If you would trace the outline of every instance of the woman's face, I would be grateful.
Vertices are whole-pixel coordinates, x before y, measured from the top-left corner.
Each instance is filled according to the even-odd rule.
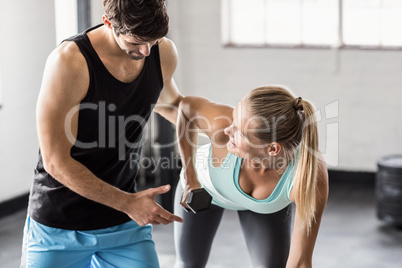
[[[258,131],[265,131],[263,130],[255,128],[257,121],[256,123],[257,116],[251,116],[247,108],[247,103],[244,99],[239,102],[237,106],[233,112],[233,121],[231,125],[224,130],[224,133],[229,136],[229,140],[227,144],[227,150],[231,153],[245,159],[260,159],[268,157],[268,145],[261,140],[256,137],[255,134]]]

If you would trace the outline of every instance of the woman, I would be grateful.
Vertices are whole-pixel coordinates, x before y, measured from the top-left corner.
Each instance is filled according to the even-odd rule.
[[[322,215],[328,196],[328,177],[326,167],[318,150],[318,135],[313,106],[307,101],[297,98],[289,91],[281,87],[265,86],[252,91],[238,103],[236,108],[214,103],[201,97],[187,97],[181,102],[177,130],[183,166],[181,177],[176,191],[175,212],[184,219],[184,223],[175,223],[175,239],[177,256],[176,267],[205,267],[213,239],[222,216],[224,209],[238,210],[239,219],[254,267],[312,267],[312,255]],[[186,212],[180,206],[186,207],[187,196],[190,191],[201,187],[205,188],[214,198],[210,209],[196,214]],[[191,159],[194,143],[194,128],[199,129],[209,137],[211,143],[198,148],[195,159]],[[296,207],[294,220],[291,208],[293,202]]]

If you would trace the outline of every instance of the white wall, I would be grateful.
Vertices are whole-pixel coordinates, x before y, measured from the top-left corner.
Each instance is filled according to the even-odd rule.
[[[329,153],[328,157],[335,169],[358,171],[376,171],[376,160],[383,155],[402,152],[402,126],[400,116],[402,116],[402,74],[402,51],[380,51],[313,49],[283,49],[261,48],[257,49],[237,48],[224,48],[221,43],[220,1],[214,0],[195,1],[191,0],[176,0],[167,2],[171,21],[170,37],[176,44],[179,54],[179,66],[175,77],[181,91],[187,95],[201,95],[217,101],[234,105],[250,90],[258,86],[268,84],[282,84],[290,86],[296,94],[313,102],[318,109],[324,111],[327,105],[333,113],[337,110],[339,115],[334,118],[326,120],[329,115],[322,114],[323,119],[319,126],[321,136],[322,150]],[[330,134],[329,143],[337,148],[326,148],[327,134]],[[327,131],[327,126],[335,129]],[[335,151],[339,148],[339,154]]]
[[[56,45],[60,44],[64,39],[70,36],[77,34],[78,25],[77,0],[54,0],[55,9],[54,10],[55,15],[56,33]]]
[[[38,143],[36,130],[35,115],[36,103],[41,83],[43,70],[48,55],[62,39],[76,33],[76,1],[54,0],[28,0],[12,1],[0,0],[0,5],[3,9],[0,27],[0,91],[2,108],[0,108],[0,203],[28,192],[31,185],[38,152]],[[103,8],[101,0],[92,0],[91,16],[93,25],[102,23]],[[64,10],[56,23],[55,17],[56,4],[65,6],[60,9]],[[58,34],[56,38],[56,25],[58,25]],[[66,16],[61,16],[63,12]]]
[[[0,110],[0,202],[22,194],[28,192],[31,184],[38,151],[38,146],[35,123],[35,109],[36,101],[39,90],[44,66],[47,56],[54,47],[55,43],[55,25],[53,0],[27,0],[11,1],[1,0],[2,14],[0,28],[0,57],[1,61],[0,70],[2,79],[1,83],[3,106]]]
[[[78,33],[78,21],[77,4],[77,0],[54,0],[55,6],[55,12],[56,34],[56,44],[58,44],[67,37],[72,36]],[[101,0],[90,0],[91,9],[90,13],[91,19],[91,26],[94,26],[98,24],[102,23],[102,16],[104,13],[103,5]]]
[[[91,0],[91,24],[94,26],[98,24],[102,23],[102,16],[104,15],[104,11],[102,3],[102,0]]]

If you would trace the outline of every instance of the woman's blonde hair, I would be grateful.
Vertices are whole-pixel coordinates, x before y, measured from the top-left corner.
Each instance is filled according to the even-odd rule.
[[[306,228],[306,232],[309,233],[311,229],[312,223],[315,219],[316,193],[318,161],[317,157],[318,147],[318,134],[316,121],[313,104],[299,97],[295,97],[289,90],[279,86],[263,86],[255,89],[248,94],[246,98],[250,115],[257,118],[257,129],[267,128],[267,122],[270,127],[269,131],[260,131],[255,133],[256,137],[268,144],[274,142],[281,144],[285,160],[287,164],[295,157],[297,147],[301,144],[300,155],[295,175],[293,190],[296,206],[296,211],[304,224],[300,228]]]

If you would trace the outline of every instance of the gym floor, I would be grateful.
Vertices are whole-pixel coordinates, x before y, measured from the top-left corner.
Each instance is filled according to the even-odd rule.
[[[330,186],[330,194],[317,241],[313,259],[313,266],[319,268],[394,268],[401,267],[402,259],[402,230],[386,224],[376,218],[375,198],[373,185],[362,183],[337,183]],[[215,239],[207,268],[245,268],[252,267],[242,235],[236,213],[231,211],[226,211]],[[8,268],[19,267],[19,263],[22,234],[26,211],[19,211],[7,217],[0,219],[0,259],[1,267]],[[172,268],[175,260],[175,252],[173,242],[173,226],[154,226],[154,237],[162,268]]]

